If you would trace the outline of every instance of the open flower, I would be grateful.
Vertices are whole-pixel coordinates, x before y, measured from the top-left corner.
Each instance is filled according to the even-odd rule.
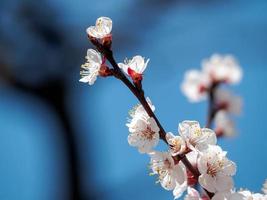
[[[145,62],[145,58],[139,55],[136,56],[134,56],[131,60],[125,59],[124,63],[118,63],[118,66],[127,74],[132,78],[134,82],[137,82],[142,80],[142,75],[147,66],[149,59]]]
[[[215,93],[215,103],[218,109],[221,109],[233,114],[235,114],[237,115],[241,113],[242,104],[242,100],[241,97],[233,95],[230,91],[223,89],[217,89]]]
[[[158,175],[158,181],[164,189],[169,190],[173,190],[173,194],[175,198],[175,199],[180,197],[186,189],[187,187],[187,180],[185,167],[182,163],[174,164],[174,161],[170,154],[166,152],[152,152],[149,154],[151,157],[150,166],[152,170],[152,175]]]
[[[129,127],[130,133],[128,136],[128,143],[132,146],[133,146],[137,147],[140,153],[149,153],[152,149],[154,147],[158,144],[159,140],[159,129],[155,120],[153,120],[155,119],[150,117],[148,118],[144,116],[137,116],[138,118],[131,121],[132,122],[126,125]]]
[[[140,153],[149,153],[152,149],[154,147],[158,144],[159,140],[159,128],[154,118],[148,116],[142,105],[137,105],[137,106],[133,108],[130,112],[130,116],[132,117],[126,125],[128,126],[130,134],[128,136],[128,143],[132,146],[137,147]],[[155,109],[148,97],[147,101],[152,110],[154,111]]]
[[[112,29],[112,20],[110,18],[106,17],[101,17],[97,19],[96,22],[95,26],[92,26],[88,27],[86,31],[89,36],[92,37],[99,39],[101,39],[105,37],[109,37]]]
[[[102,61],[101,54],[93,49],[88,49],[87,51],[87,55],[85,58],[87,59],[86,63],[81,66],[82,69],[80,73],[82,77],[79,81],[82,82],[87,83],[87,81],[89,85],[93,85],[96,80],[99,73],[100,67],[101,69]]]
[[[169,131],[166,135],[166,139],[170,147],[170,151],[172,156],[177,156],[175,155],[182,154],[186,149],[186,145],[184,139],[180,136],[175,136],[170,132]]]
[[[232,189],[233,185],[233,181],[232,177],[236,172],[236,167],[235,163],[229,160],[226,156],[226,152],[222,150],[219,146],[213,145],[209,145],[208,149],[207,149],[202,153],[201,153],[199,158],[198,161],[198,168],[201,175],[199,177],[199,184],[210,192],[216,192],[229,191]]]
[[[202,72],[197,70],[191,70],[187,71],[184,77],[183,83],[181,85],[181,89],[182,91],[189,100],[189,101],[194,102],[198,102],[205,99],[207,96],[207,90],[209,89],[210,85],[210,81],[209,76]]]
[[[214,54],[208,59],[203,60],[202,65],[203,71],[211,77],[213,81],[218,82],[226,82],[232,84],[239,83],[242,77],[242,70],[236,59],[233,56],[229,55],[225,55],[225,56],[217,54]]]
[[[179,124],[179,132],[181,136],[186,142],[188,148],[192,150],[196,150],[201,151],[208,147],[207,145],[211,144],[212,145],[216,144],[217,140],[216,138],[216,134],[210,129],[204,128],[201,129],[199,123],[196,121],[183,121],[183,122]]]
[[[224,111],[220,111],[218,112],[217,112],[214,119],[215,127],[215,131],[217,136],[230,136],[228,137],[234,136],[237,132],[235,128],[233,120],[231,120],[228,114]]]

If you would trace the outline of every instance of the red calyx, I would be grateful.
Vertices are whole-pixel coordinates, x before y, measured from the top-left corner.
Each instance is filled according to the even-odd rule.
[[[128,68],[128,73],[131,78],[132,78],[133,82],[137,84],[141,82],[142,80],[142,74],[140,74],[136,72],[129,67]]]
[[[111,76],[112,75],[112,71],[110,70],[106,64],[102,64],[99,71],[99,75],[103,77]]]

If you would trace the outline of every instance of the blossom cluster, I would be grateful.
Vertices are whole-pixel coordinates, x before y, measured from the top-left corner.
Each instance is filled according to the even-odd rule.
[[[232,118],[232,115],[240,115],[242,106],[242,101],[241,97],[235,95],[226,88],[218,88],[221,84],[227,85],[231,85],[239,83],[241,81],[243,73],[241,68],[234,56],[228,55],[213,54],[209,59],[204,59],[202,62],[202,70],[190,70],[185,73],[184,80],[181,85],[181,89],[190,102],[199,102],[208,98],[209,96],[209,101],[211,101],[214,116],[212,116],[212,120],[214,120],[215,126],[215,130],[218,136],[233,136],[236,132]]]
[[[136,105],[130,113],[131,118],[127,124],[129,131],[128,141],[130,145],[136,147],[140,153],[146,153],[151,157],[150,166],[152,171],[151,175],[158,175],[158,181],[164,189],[173,191],[174,198],[176,199],[182,196],[185,191],[187,190],[186,200],[199,200],[210,199],[206,193],[200,194],[195,188],[197,181],[207,192],[214,193],[212,200],[267,200],[267,195],[266,194],[252,193],[248,190],[235,191],[233,177],[236,172],[236,165],[234,162],[227,158],[227,152],[222,150],[220,146],[217,145],[217,140],[215,132],[213,130],[206,128],[201,128],[199,123],[196,121],[184,121],[178,125],[178,135],[168,132],[166,137],[169,147],[168,151],[164,152],[160,152],[155,150],[156,145],[159,143],[159,129],[155,121],[147,115],[142,105]],[[178,155],[186,155],[191,164],[198,170],[200,174],[197,180],[194,181],[194,178],[182,163],[173,159]],[[150,99],[146,98],[153,111],[155,110],[155,106],[151,103]],[[266,193],[267,189],[267,184],[265,182],[263,190]]]
[[[236,164],[227,157],[227,152],[223,150],[217,143],[217,139],[218,133],[231,134],[234,132],[232,122],[228,117],[229,114],[238,114],[241,109],[241,98],[233,96],[230,92],[224,89],[218,89],[217,86],[222,83],[234,84],[239,82],[242,77],[242,71],[236,60],[231,56],[214,55],[209,59],[203,61],[202,66],[202,71],[192,70],[186,73],[184,81],[182,85],[182,90],[189,99],[194,102],[205,99],[209,95],[214,95],[214,104],[212,108],[216,111],[215,121],[216,127],[216,134],[211,128],[201,128],[199,122],[187,120],[179,123],[177,133],[165,132],[154,114],[155,107],[149,98],[145,98],[141,83],[143,78],[143,74],[148,64],[149,60],[139,55],[135,56],[131,59],[127,59],[122,63],[115,63],[115,59],[107,56],[106,52],[110,51],[112,40],[112,20],[107,17],[101,17],[96,20],[95,26],[91,26],[86,30],[89,38],[98,50],[88,49],[86,59],[86,63],[81,66],[81,77],[80,81],[93,85],[98,76],[106,77],[112,75],[124,82],[139,100],[141,104],[136,105],[129,113],[130,118],[126,124],[129,130],[128,141],[129,145],[135,147],[140,153],[150,155],[150,163],[151,175],[156,175],[160,184],[163,188],[172,192],[175,199],[179,198],[187,191],[184,198],[186,200],[267,200],[267,182],[265,182],[262,189],[263,194],[256,193],[252,193],[248,190],[241,190],[237,191],[234,186],[234,182],[233,177],[236,172]],[[158,151],[157,149],[160,139],[166,142],[169,148],[165,151]],[[113,68],[107,66],[106,59],[112,64]],[[128,81],[129,77],[133,82]],[[199,190],[200,186],[203,190]]]

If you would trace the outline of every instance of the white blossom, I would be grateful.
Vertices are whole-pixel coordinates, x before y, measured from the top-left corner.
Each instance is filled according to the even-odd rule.
[[[188,148],[192,150],[196,150],[200,151],[205,149],[206,147],[207,149],[207,145],[212,144],[212,145],[216,144],[217,140],[216,135],[211,129],[205,128],[200,128],[200,126],[198,122],[196,121],[183,121],[183,122],[179,124],[179,132],[181,136],[186,142]]]
[[[198,102],[202,100],[206,99],[207,95],[207,90],[209,89],[210,85],[210,81],[209,76],[202,72],[197,70],[190,70],[185,73],[184,79],[181,85],[181,89],[185,96],[192,102]]]
[[[242,194],[237,192],[231,191],[225,191],[223,192],[219,192],[215,193],[215,194],[212,198],[212,200],[245,200],[245,196]]]
[[[192,187],[188,187],[187,190],[187,194],[184,199],[185,200],[202,200],[202,198],[200,196],[199,192],[193,188]]]
[[[242,70],[239,64],[235,58],[231,55],[226,55],[214,54],[208,59],[203,60],[202,65],[203,71],[209,75],[213,80],[213,81],[220,82],[226,82],[232,84],[239,83],[242,78]]]
[[[218,108],[224,109],[225,110],[230,113],[235,114],[237,115],[241,113],[242,104],[242,100],[241,97],[233,95],[229,90],[223,89],[217,89],[215,93],[215,102]]]
[[[99,75],[99,71],[101,67],[102,61],[101,54],[93,49],[88,49],[87,51],[87,55],[85,58],[87,59],[86,63],[81,66],[82,69],[80,73],[82,77],[79,81],[82,82],[87,83],[87,81],[89,85],[93,85],[96,80],[98,75]]]
[[[148,116],[142,105],[138,105],[130,112],[130,116],[133,118],[126,124],[128,126],[130,134],[128,136],[128,143],[132,146],[137,147],[140,153],[147,153],[151,151],[153,147],[154,147],[158,144],[159,140],[159,128],[154,118]],[[148,103],[152,109],[153,110],[155,109],[150,100],[147,98]]]
[[[127,126],[129,126],[129,130],[132,129],[132,131],[128,136],[128,141],[131,146],[133,146],[137,147],[140,153],[147,153],[151,151],[153,147],[154,147],[158,144],[159,140],[159,129],[154,119],[150,117],[148,118],[140,116],[140,117],[141,118],[134,120],[134,124],[132,123]]]
[[[267,179],[266,179],[263,185],[262,189],[263,193],[267,195]]]
[[[125,59],[124,63],[118,63],[118,66],[127,74],[133,78],[136,75],[142,75],[147,66],[149,60],[148,58],[145,62],[145,58],[139,55],[138,55],[136,56],[135,56],[131,59]]]
[[[204,152],[200,154],[200,156],[198,160],[198,169],[201,175],[199,177],[199,184],[210,192],[215,192],[228,191],[232,189],[233,185],[233,181],[232,177],[236,172],[236,167],[235,163],[229,160],[226,156],[227,153],[220,148],[219,146],[213,145],[209,145],[209,146]]]
[[[151,157],[150,166],[152,170],[152,175],[158,175],[158,181],[164,189],[169,190],[173,190],[173,194],[175,199],[180,197],[186,189],[187,187],[187,180],[186,169],[184,165],[180,162],[177,164],[175,164],[173,159],[169,153],[165,152],[152,152],[149,154]]]
[[[111,33],[112,27],[112,20],[110,18],[106,17],[101,17],[97,19],[96,22],[95,26],[92,26],[88,27],[86,31],[89,36],[94,37],[100,39],[101,39],[107,36]]]
[[[234,122],[231,120],[229,115],[224,111],[220,111],[218,112],[217,112],[214,119],[215,127],[215,132],[219,135],[230,136],[228,137],[234,136],[237,132],[235,128]]]
[[[172,156],[176,156],[176,155],[184,153],[184,152],[186,149],[186,144],[184,140],[181,136],[176,136],[174,135],[170,132],[169,131],[166,135],[166,139],[170,147],[170,151],[172,155]]]
[[[238,192],[244,196],[244,200],[267,200],[267,195],[262,194],[258,193],[253,193],[248,190],[242,190]]]

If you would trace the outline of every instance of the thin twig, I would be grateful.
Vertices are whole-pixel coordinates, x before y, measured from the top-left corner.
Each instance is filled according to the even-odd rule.
[[[219,82],[214,82],[216,83],[213,83],[208,92],[208,113],[207,117],[206,128],[211,128],[212,124],[216,114],[218,111],[217,107],[216,109],[215,100],[215,93],[217,88],[219,84]]]

